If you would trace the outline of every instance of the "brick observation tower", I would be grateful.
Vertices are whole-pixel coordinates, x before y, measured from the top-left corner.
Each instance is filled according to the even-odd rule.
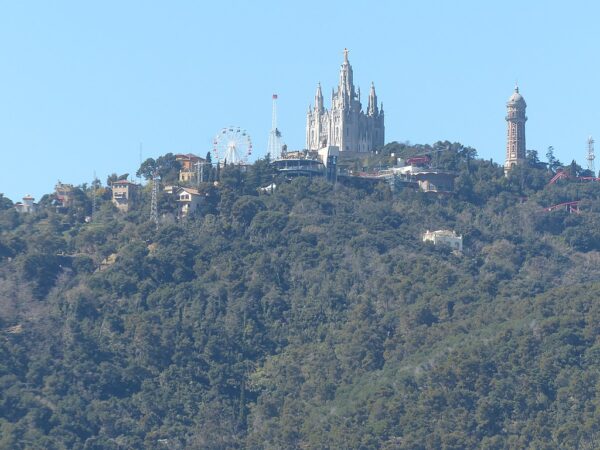
[[[514,166],[526,163],[526,151],[525,122],[527,121],[526,112],[526,102],[519,92],[517,85],[514,92],[509,99],[507,103],[507,114],[506,118],[507,124],[507,135],[506,158],[504,168],[505,176]]]

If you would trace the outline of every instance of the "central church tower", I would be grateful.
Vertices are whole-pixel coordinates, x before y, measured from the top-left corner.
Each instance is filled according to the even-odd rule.
[[[344,61],[341,66],[337,91],[332,89],[331,110],[324,109],[323,96],[320,83],[317,87],[314,108],[310,107],[307,116],[306,139],[306,147],[310,150],[316,150],[328,146],[337,146],[341,152],[357,153],[362,152],[370,152],[384,145],[384,119],[383,106],[378,108],[374,85],[371,86],[366,114],[362,109],[360,98],[360,88],[356,92],[353,80],[353,71],[348,58],[348,50],[344,49]]]

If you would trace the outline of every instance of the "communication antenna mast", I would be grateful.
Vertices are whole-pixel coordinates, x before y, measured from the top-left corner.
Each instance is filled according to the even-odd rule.
[[[276,106],[278,95],[273,93],[272,100],[272,125],[271,130],[269,136],[268,146],[267,150],[270,155],[271,159],[277,159],[281,158],[282,144],[281,133],[277,127],[277,106]]]
[[[203,170],[201,168],[201,162],[199,161],[195,164],[196,166],[196,177],[197,187],[199,190],[201,181],[201,175],[203,175]]]
[[[594,139],[590,135],[587,142],[588,146],[587,160],[588,162],[588,170],[592,171],[594,178],[596,175],[595,168],[595,164]]]
[[[200,188],[200,184],[204,182],[204,166],[209,163],[201,161],[197,161],[199,162],[195,163],[196,169],[196,173],[197,187]]]
[[[160,179],[157,172],[154,172],[153,175],[152,180],[151,205],[150,218],[155,224],[158,228],[158,194]]]
[[[96,195],[96,188],[97,182],[96,184],[97,179],[96,175],[96,171],[94,171],[93,175],[93,179],[91,187],[92,189],[92,209],[90,222],[94,222],[94,220],[96,213],[97,202]]]
[[[143,145],[140,141],[139,148],[139,168],[141,168],[142,162],[142,149]],[[138,184],[141,184],[141,174],[137,174]]]

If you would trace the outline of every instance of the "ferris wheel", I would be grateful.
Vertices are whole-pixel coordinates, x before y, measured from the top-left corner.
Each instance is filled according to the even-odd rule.
[[[213,143],[213,154],[219,163],[225,162],[229,164],[246,164],[252,152],[252,144],[250,136],[245,130],[238,127],[231,126],[222,129],[215,137]]]

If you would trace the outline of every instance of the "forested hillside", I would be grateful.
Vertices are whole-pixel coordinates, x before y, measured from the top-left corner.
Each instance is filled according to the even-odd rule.
[[[34,214],[17,214],[9,200],[0,197],[0,449],[331,449],[600,448],[600,183],[566,180],[547,186],[554,173],[530,154],[529,167],[516,167],[506,179],[500,165],[476,158],[474,150],[441,142],[435,164],[457,173],[455,196],[436,196],[406,189],[392,191],[388,185],[350,186],[301,177],[289,182],[277,178],[266,161],[258,161],[245,173],[232,166],[220,171],[220,186],[206,185],[201,215],[177,222],[164,217],[157,228],[149,219],[149,185],[140,206],[127,214],[118,213],[104,189],[96,185],[97,211],[91,224],[83,220],[91,211],[92,188],[83,185],[71,210],[58,213],[46,197]],[[426,230],[451,229],[464,236],[463,255],[422,242],[421,235]],[[424,150],[392,143],[378,158]],[[579,199],[579,214],[545,207]],[[277,183],[273,193],[258,195],[257,187]],[[164,194],[159,203],[163,212],[172,207]],[[582,170],[574,163],[565,169],[575,175]]]

